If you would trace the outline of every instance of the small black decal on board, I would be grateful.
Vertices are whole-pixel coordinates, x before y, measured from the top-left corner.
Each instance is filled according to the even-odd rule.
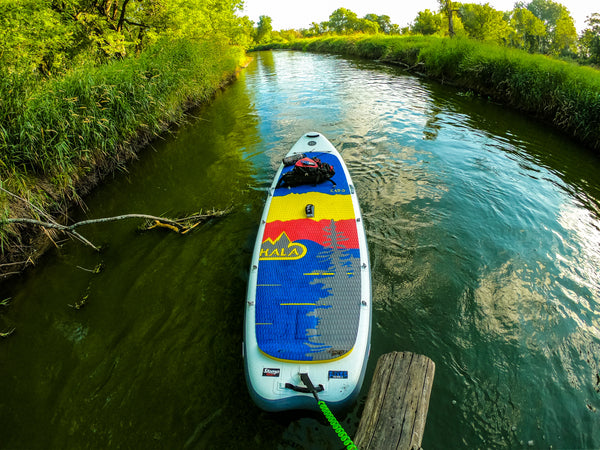
[[[280,369],[278,368],[263,368],[262,376],[271,377],[279,377],[280,375]]]

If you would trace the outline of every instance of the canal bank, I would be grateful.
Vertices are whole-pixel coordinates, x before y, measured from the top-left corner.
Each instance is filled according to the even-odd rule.
[[[0,173],[0,206],[3,218],[22,217],[68,224],[74,206],[85,208],[84,197],[108,175],[117,170],[125,170],[128,163],[153,140],[159,138],[171,128],[185,121],[188,111],[211,100],[218,91],[235,79],[249,60],[242,49],[217,42],[194,42],[185,39],[158,44],[141,55],[97,67],[80,69],[64,76],[33,84],[26,79],[15,76],[12,99],[6,104],[14,109],[14,117],[2,125],[2,162]],[[4,224],[0,228],[1,251],[0,260],[0,281],[32,265],[60,237],[51,230]]]

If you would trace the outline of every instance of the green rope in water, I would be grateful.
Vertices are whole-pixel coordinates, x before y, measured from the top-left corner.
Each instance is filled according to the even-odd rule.
[[[347,450],[357,450],[357,447],[330,410],[324,401],[320,400],[319,399],[318,404],[325,417],[329,422],[333,429],[336,433]]]

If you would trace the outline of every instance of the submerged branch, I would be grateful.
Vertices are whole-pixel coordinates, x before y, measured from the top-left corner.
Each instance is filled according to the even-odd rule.
[[[14,333],[16,329],[14,327],[8,331],[4,332],[0,332],[0,336],[1,338],[5,338],[9,336],[13,333]]]
[[[210,219],[225,216],[231,212],[231,208],[224,210],[214,210],[205,214],[199,213],[186,217],[178,219],[173,219],[145,214],[128,214],[110,217],[86,220],[77,222],[70,225],[63,225],[53,221],[49,222],[30,218],[10,218],[0,220],[0,225],[11,224],[25,224],[39,226],[45,229],[55,229],[72,236],[81,242],[99,252],[97,247],[75,230],[77,228],[86,225],[111,222],[129,219],[143,219],[147,222],[141,229],[148,230],[159,227],[170,229],[180,234],[186,234],[195,228],[200,224],[205,222]]]

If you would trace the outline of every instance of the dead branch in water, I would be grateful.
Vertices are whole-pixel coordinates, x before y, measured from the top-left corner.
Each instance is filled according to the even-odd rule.
[[[76,231],[77,228],[86,225],[111,222],[130,219],[143,219],[146,221],[142,229],[147,230],[159,227],[166,228],[181,234],[186,234],[202,223],[214,218],[225,216],[231,212],[231,208],[224,210],[213,210],[207,213],[198,213],[179,219],[174,219],[144,214],[128,214],[110,217],[86,220],[67,225],[60,224],[54,221],[46,221],[29,218],[10,218],[0,220],[0,225],[11,224],[25,224],[39,226],[45,229],[54,229],[71,236],[97,251],[100,249]]]
[[[9,336],[13,333],[14,333],[16,329],[14,327],[8,331],[4,332],[0,332],[0,336],[1,338],[5,338]]]

